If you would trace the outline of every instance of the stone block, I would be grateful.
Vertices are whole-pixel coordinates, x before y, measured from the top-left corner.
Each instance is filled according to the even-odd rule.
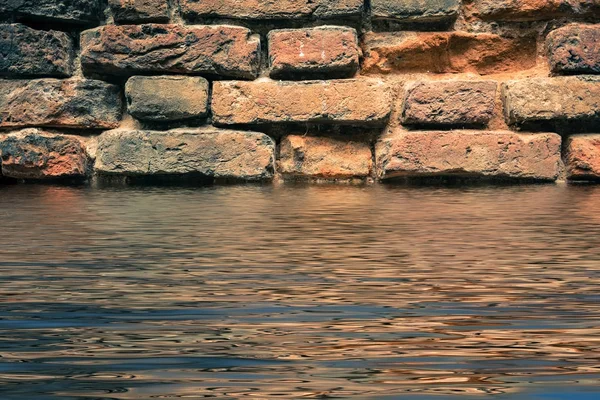
[[[84,146],[78,137],[74,136],[51,133],[35,128],[31,128],[6,134],[0,134],[0,153],[2,168],[2,175],[9,178],[42,180],[43,179],[79,178],[85,178],[87,174],[89,161]]]
[[[352,28],[328,26],[314,28],[273,30],[268,35],[268,48],[271,70],[270,75],[274,78],[292,78],[312,76],[345,78],[353,76],[358,71],[360,50],[356,30]]]
[[[454,176],[490,178],[504,178],[550,181],[557,180],[561,165],[561,137],[553,133],[523,134],[507,131],[404,131],[396,130],[382,137],[376,144],[375,150],[378,175],[381,179],[401,177]]]
[[[415,22],[419,23],[438,22],[447,22],[456,19],[461,4],[460,0],[405,0],[401,1],[395,0],[371,0],[372,15],[374,19],[384,19],[395,20],[403,22]]]
[[[599,15],[600,9],[600,2],[597,0],[473,0],[467,6],[468,13],[484,20],[505,21],[523,21],[546,20],[562,17],[573,17]]]
[[[566,149],[565,160],[568,179],[573,180],[592,180],[596,181],[600,180],[600,134],[577,134],[569,137],[566,141]]]
[[[214,82],[212,102],[213,121],[218,124],[228,125],[235,124],[305,123],[370,124],[382,124],[387,120],[391,111],[392,97],[387,85],[376,79],[351,79],[347,80],[313,81],[290,82],[265,80],[252,82],[234,81]]]
[[[253,79],[257,77],[260,63],[260,39],[245,28],[226,25],[197,25],[193,26],[173,25],[146,24],[142,25],[108,25],[83,32],[81,36],[81,63],[85,74],[118,75],[125,76],[148,73],[205,74],[236,78]]]
[[[460,32],[412,32],[368,33],[365,38],[365,57],[363,65],[363,73],[458,73],[471,72],[483,75],[524,70],[534,67],[536,63],[537,44],[535,37],[506,38],[493,34]]]
[[[72,63],[74,52],[73,41],[66,33],[52,30],[46,31],[33,29],[21,24],[0,24],[0,76],[17,77],[33,76],[66,77],[71,75],[73,71]]]
[[[48,78],[28,81],[14,81],[0,80],[0,128],[17,127],[51,127],[108,129],[118,127],[122,108],[120,89],[118,86],[95,80],[81,79],[70,79],[64,80]]]
[[[340,138],[293,135],[289,135],[282,139],[280,146],[279,166],[278,170],[284,177],[305,178],[339,179],[364,178],[370,175],[372,171],[372,155],[369,143]]]
[[[102,2],[97,0],[0,0],[0,14],[7,14],[15,15],[20,19],[34,20],[38,21],[59,22],[90,25],[89,24],[97,23],[103,17],[102,12]]]
[[[128,80],[125,89],[128,110],[131,115],[140,120],[157,121],[173,121],[204,117],[208,114],[209,83],[206,79],[199,77],[173,76],[134,76]]]
[[[272,179],[274,171],[274,158],[275,142],[265,134],[255,132],[222,130],[210,127],[208,128],[182,129],[162,131],[116,130],[105,132],[99,137],[95,170],[101,174],[132,176],[163,176],[195,174],[214,179],[226,179],[254,181]]]
[[[507,121],[510,125],[523,126],[545,123],[568,122],[574,122],[595,123],[600,122],[600,76],[584,76],[548,78],[535,78],[505,82],[502,86],[502,93]]]
[[[547,36],[547,43],[550,66],[553,72],[560,74],[600,74],[600,24],[595,25],[571,24],[553,31]]]
[[[167,22],[169,19],[168,0],[109,0],[109,4],[114,20],[118,23],[137,23],[160,22]]]
[[[492,81],[421,81],[410,84],[407,89],[407,93],[404,102],[402,116],[402,122],[406,125],[429,125],[452,126],[487,125],[493,116],[494,111],[497,83]]]
[[[180,0],[180,6],[184,18],[193,20],[211,18],[222,18],[250,20],[329,19],[351,17],[358,17],[362,13],[364,0],[281,0],[273,1],[251,0]]]

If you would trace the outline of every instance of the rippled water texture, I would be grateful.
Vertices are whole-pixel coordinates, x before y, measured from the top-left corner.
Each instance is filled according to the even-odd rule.
[[[599,399],[600,391],[600,187],[559,185],[452,188],[368,186],[236,186],[205,188],[152,188],[102,189],[20,185],[0,188],[0,276],[0,390],[2,399],[110,398],[115,399],[177,398],[284,398],[431,399],[450,398]]]

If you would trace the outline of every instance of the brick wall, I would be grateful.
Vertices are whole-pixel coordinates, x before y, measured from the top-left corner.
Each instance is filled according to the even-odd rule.
[[[405,177],[449,176],[550,181],[600,179],[600,0],[203,0],[0,0],[0,137],[1,173],[4,179],[86,179],[116,176],[131,180],[152,177],[192,176],[210,180],[282,180],[315,179],[373,181]]]

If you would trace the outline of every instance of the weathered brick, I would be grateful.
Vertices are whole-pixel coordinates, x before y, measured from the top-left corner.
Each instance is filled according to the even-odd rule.
[[[81,61],[85,74],[95,73],[110,75],[134,75],[139,73],[164,72],[187,74],[212,74],[240,78],[254,78],[258,75],[260,40],[246,28],[226,25],[201,25],[193,26],[146,24],[144,25],[127,25],[123,26],[109,25],[83,32],[81,38]]]
[[[559,174],[561,162],[561,139],[559,135],[551,133],[529,134],[520,134],[508,131],[396,131],[383,136],[376,144],[375,151],[378,176],[383,179],[402,177],[451,176],[509,178],[544,180],[556,180]]]
[[[97,22],[102,16],[102,2],[97,0],[0,0],[0,14],[10,15],[15,15],[19,18],[55,22],[77,23],[88,24]]]
[[[548,35],[547,42],[550,66],[553,72],[565,74],[582,73],[600,73],[600,24],[596,25],[571,24],[553,31]]]
[[[208,109],[208,102],[209,84],[207,80],[201,77],[167,76],[154,77],[136,76],[128,79],[125,89],[129,113],[139,120],[162,121],[171,121],[202,117],[206,116]]]
[[[502,89],[506,116],[509,124],[518,126],[551,122],[573,122],[577,121],[588,122],[598,122],[600,118],[600,76],[574,76],[573,77],[539,78],[511,81],[504,83]]]
[[[253,82],[227,81],[214,82],[212,101],[213,122],[219,124],[307,123],[342,123],[351,124],[384,123],[391,111],[391,93],[382,81],[373,79],[353,79],[347,80],[288,82],[282,81],[257,81]]]
[[[65,33],[52,30],[48,31],[36,30],[21,24],[0,24],[0,76],[47,76],[64,77],[72,75],[72,61],[74,52],[72,39]]]
[[[346,77],[354,75],[359,67],[359,48],[356,30],[351,28],[330,26],[323,26],[315,28],[275,30],[268,33],[269,56],[271,68],[271,76],[284,78],[293,77],[323,76],[334,77]]]
[[[75,136],[50,133],[34,128],[30,128],[7,134],[0,134],[0,154],[2,166],[2,172],[5,177],[20,179],[48,179],[71,178],[82,178],[86,176],[88,169],[88,158],[85,148],[80,139]]]
[[[119,23],[167,22],[169,18],[168,9],[168,4],[167,0],[109,0],[109,4],[115,21]]]
[[[280,154],[278,166],[278,171],[286,177],[336,179],[363,178],[369,176],[372,170],[372,156],[370,146],[368,142],[355,141],[344,138],[319,137],[299,135],[290,135],[283,138],[280,145]]]
[[[99,137],[95,169],[98,173],[132,176],[197,174],[211,178],[220,179],[261,180],[272,178],[274,169],[274,153],[275,145],[272,139],[263,133],[222,130],[212,128],[183,129],[164,131],[115,130],[105,132]]]
[[[506,38],[493,34],[482,33],[478,34],[459,32],[418,33],[414,32],[393,32],[391,33],[370,33],[366,35],[365,44],[366,49],[363,70],[367,73],[413,72],[447,73],[474,72],[482,75],[502,72],[522,70],[534,67],[536,63],[536,52],[537,46],[535,37]]]
[[[280,0],[274,1],[252,0],[180,0],[181,11],[185,18],[194,20],[208,18],[227,18],[251,20],[285,19],[326,19],[359,16],[363,9],[363,0]]]
[[[581,134],[570,136],[566,142],[566,155],[565,160],[568,179],[575,180],[600,180],[600,134]]]
[[[372,15],[374,19],[388,19],[397,20],[405,22],[417,22],[422,23],[451,21],[457,17],[460,6],[460,0],[406,0],[402,1],[394,0],[371,0]]]
[[[0,127],[25,127],[34,126],[80,128],[113,128],[119,125],[121,113],[121,99],[120,90],[118,86],[95,80],[79,79],[40,79],[28,81],[0,81]]]
[[[487,125],[493,116],[497,83],[492,81],[420,81],[407,86],[407,93],[404,103],[402,115],[402,122],[407,125],[439,125],[443,126],[464,125]]]
[[[467,6],[468,13],[485,20],[514,21],[548,20],[559,17],[596,15],[600,10],[600,3],[596,0],[472,0]]]

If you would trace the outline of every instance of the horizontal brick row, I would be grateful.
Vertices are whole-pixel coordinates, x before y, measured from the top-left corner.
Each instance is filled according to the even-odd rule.
[[[219,81],[213,83],[212,97],[209,101],[210,85],[206,79],[199,77],[173,76],[134,76],[124,85],[128,112],[136,118],[145,121],[181,121],[207,117],[210,111],[215,125],[250,125],[306,123],[348,125],[386,125],[394,107],[392,86],[374,78],[302,81]],[[507,124],[519,129],[544,129],[549,124],[578,122],[600,125],[600,76],[582,75],[566,77],[536,78],[502,82],[500,92],[496,81],[417,81],[407,83],[399,96],[398,106],[400,122],[407,126],[440,128],[487,126],[494,116],[501,112],[497,107],[497,96],[501,96]],[[74,78],[64,80],[47,78],[34,80],[0,80],[0,128],[32,126],[106,129],[118,126],[121,118],[120,87],[97,80]]]
[[[167,22],[170,16],[169,6],[173,7],[189,22],[224,19],[253,21],[268,20],[327,20],[352,18],[357,19],[365,15],[364,0],[290,0],[268,1],[246,0],[180,0],[176,1],[160,0],[108,0],[112,16],[117,23]],[[600,3],[594,0],[466,0],[462,2],[458,0],[370,0],[371,15],[374,20],[391,20],[422,23],[452,21],[457,17],[462,3],[465,14],[470,18],[477,18],[486,21],[524,21],[545,20],[563,17],[578,17],[597,16],[600,11]],[[96,0],[3,0],[0,4],[0,12],[31,20],[85,24],[97,23],[104,18],[103,8],[104,2]]]
[[[196,175],[212,179],[266,180],[274,178],[275,167],[284,178],[315,178],[336,179],[363,178],[375,175],[381,179],[407,177],[450,176],[500,178],[553,181],[558,178],[561,168],[561,137],[551,133],[524,134],[505,131],[416,131],[393,130],[376,141],[373,155],[369,142],[342,138],[293,135],[282,138],[277,166],[275,162],[275,142],[265,134],[255,132],[225,130],[208,127],[179,129],[167,131],[114,130],[105,132],[97,138],[93,156],[82,138],[76,136],[56,134],[32,128],[0,135],[0,150],[3,174],[8,177],[35,179],[84,177],[93,170],[98,174],[136,177],[155,176]],[[598,157],[600,150],[600,135],[580,135],[569,139],[568,168],[570,176],[575,179],[600,176]]]
[[[151,24],[137,25],[110,25],[85,31],[81,36],[81,63],[85,74],[89,76],[127,76],[143,73],[201,74],[231,78],[256,79],[260,73],[260,38],[246,28],[227,25],[198,25],[194,26]],[[431,33],[398,32],[394,33],[369,33],[364,37],[365,56],[362,69],[365,74],[422,72],[437,73],[473,72],[484,75],[533,68],[536,64],[537,39],[532,36],[508,38],[492,34],[477,34],[462,32],[443,32]],[[268,51],[271,77],[281,79],[338,78],[351,77],[358,72],[361,53],[356,30],[346,27],[323,26],[315,28],[272,30],[268,35]],[[63,32],[36,30],[21,24],[0,24],[0,51],[7,56],[0,57],[0,76],[70,76],[73,71],[74,44],[71,38]],[[551,70],[558,74],[600,74],[600,25],[571,24],[553,31],[548,36],[546,45]]]

